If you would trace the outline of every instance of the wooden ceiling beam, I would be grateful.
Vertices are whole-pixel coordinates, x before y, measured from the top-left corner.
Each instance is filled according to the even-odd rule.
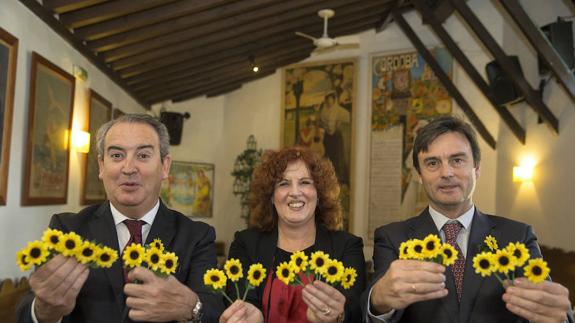
[[[397,11],[393,11],[392,14],[395,21],[417,50],[421,54],[436,76],[449,93],[455,100],[481,136],[492,149],[496,149],[496,141],[465,99],[439,64],[435,59],[431,53],[426,47],[404,18],[402,14]]]
[[[133,98],[137,102],[145,108],[149,108],[127,85],[122,78],[119,77],[117,73],[104,63],[102,59],[96,56],[86,48],[86,46],[72,35],[70,31],[63,26],[54,16],[51,12],[47,11],[40,3],[35,0],[19,0],[24,5],[45,23],[49,26],[59,35],[96,67]]]
[[[171,87],[190,82],[190,80],[199,75],[206,74],[212,74],[219,75],[223,72],[230,72],[250,68],[248,59],[249,52],[244,55],[236,55],[226,60],[220,60],[215,64],[201,64],[195,68],[186,70],[176,74],[169,75],[165,75],[153,81],[131,85],[135,92],[141,92],[149,89],[156,89],[166,87]],[[296,46],[288,46],[281,48],[275,48],[267,53],[260,53],[254,57],[258,66],[262,67],[267,65],[285,55],[296,53],[310,53],[314,46],[311,42],[303,42]]]
[[[243,47],[249,44],[265,43],[264,39],[273,38],[281,38],[286,41],[290,41],[300,36],[294,34],[295,30],[313,34],[317,33],[323,26],[307,22],[307,26],[303,21],[296,25],[292,22],[282,24],[256,30],[237,28],[232,30],[240,30],[246,33],[232,32],[220,33],[202,38],[194,42],[189,42],[180,46],[175,46],[169,49],[150,52],[140,55],[120,60],[112,64],[112,67],[126,77],[126,73],[141,72],[158,68],[195,57],[201,56],[236,47]],[[346,16],[332,22],[330,33],[332,37],[337,36],[340,29],[357,24],[363,24],[363,20],[366,15],[370,15],[370,20],[379,13],[373,9],[368,7],[361,12],[354,15]],[[180,52],[172,52],[177,48]],[[124,71],[130,67],[130,72]]]
[[[490,102],[492,106],[512,132],[522,144],[525,144],[526,136],[525,131],[505,106],[498,106],[494,97],[493,93],[490,89],[488,84],[449,34],[443,27],[442,24],[431,9],[429,8],[424,0],[414,0],[413,3],[422,16],[422,20],[426,22],[433,30],[460,65],[464,69],[471,79],[484,95]]]
[[[119,59],[159,48],[165,48],[186,41],[212,34],[249,23],[254,23],[259,22],[265,19],[274,21],[279,23],[305,15],[306,12],[314,12],[324,7],[326,2],[320,2],[311,6],[307,6],[310,0],[294,0],[290,1],[285,1],[279,4],[265,7],[243,13],[237,13],[230,11],[226,13],[235,14],[234,18],[224,18],[217,20],[212,20],[192,28],[188,28],[136,43],[109,50],[102,53],[107,62],[113,62]],[[331,1],[330,5],[337,6],[341,3],[350,2],[343,0]]]
[[[52,12],[60,14],[71,11],[80,9],[101,3],[107,2],[111,0],[43,0],[42,3],[43,7]]]
[[[100,4],[87,8],[81,9],[66,13],[60,14],[59,19],[66,27],[74,29],[97,23],[133,13],[173,2],[178,0],[140,0],[136,1],[130,0],[119,0]]]
[[[134,85],[151,82],[151,83],[158,82],[165,78],[170,79],[177,78],[179,74],[184,75],[189,72],[209,69],[211,65],[220,62],[230,62],[234,61],[238,63],[247,59],[247,56],[251,54],[255,56],[256,60],[261,56],[277,51],[281,51],[287,48],[304,46],[302,45],[306,44],[313,47],[312,43],[303,39],[293,42],[286,42],[281,40],[271,39],[264,44],[258,44],[258,46],[251,45],[242,47],[240,46],[226,50],[223,50],[203,56],[194,58],[175,64],[164,67],[160,69],[155,69],[150,71],[126,78],[126,82],[131,85]]]
[[[110,20],[96,24],[76,29],[75,34],[80,38],[86,40],[93,40],[116,34],[125,31],[153,24],[162,21],[174,19],[178,17],[224,4],[231,0],[211,0],[209,1],[181,1],[169,6],[163,6],[140,12],[131,15]]]
[[[511,60],[485,27],[467,5],[465,2],[458,0],[449,0],[466,23],[478,38],[494,57],[506,75],[514,84],[523,95],[526,100],[534,110],[545,122],[555,134],[558,134],[559,126],[559,121],[545,104],[537,91],[532,88],[523,75],[517,73]]]
[[[195,75],[188,77],[184,80],[174,81],[144,89],[135,91],[145,98],[148,94],[157,92],[168,93],[177,93],[201,83],[203,84],[217,80],[226,79],[230,79],[236,76],[248,73],[254,73],[251,69],[246,58],[245,63],[240,65],[236,64],[222,66],[217,68],[213,68],[210,72],[199,73]],[[295,59],[293,57],[301,58],[301,57],[305,58],[310,55],[305,52],[294,50],[295,51],[286,52],[280,55],[263,60],[261,64],[257,63],[261,70],[269,66],[277,66],[277,62]]]
[[[206,92],[233,84],[239,84],[261,78],[274,73],[278,67],[279,68],[285,65],[299,61],[308,56],[305,54],[298,54],[300,55],[295,55],[276,62],[275,64],[267,66],[257,73],[247,70],[243,73],[229,78],[219,78],[204,82],[200,82],[195,86],[191,86],[186,89],[180,89],[182,90],[166,93],[153,93],[154,95],[147,96],[146,99],[149,102],[159,102],[166,98],[172,98],[187,99],[189,95],[205,94]]]
[[[257,9],[262,6],[262,2],[250,0],[246,1],[234,2],[227,5],[193,13],[183,16],[173,20],[161,22],[140,28],[131,30],[103,38],[88,42],[88,47],[98,52],[107,51],[120,47],[159,37],[167,36],[173,33],[184,30],[193,30],[192,27],[199,28],[204,25],[215,21],[226,26],[231,26],[224,20],[228,18],[234,20],[238,19],[237,16],[241,14],[246,14]],[[291,1],[280,3],[287,3],[291,6]],[[314,0],[306,0],[309,2]]]
[[[498,0],[522,31],[539,55],[543,58],[547,65],[563,86],[566,91],[571,97],[571,99],[575,99],[575,79],[569,68],[562,59],[542,32],[533,22],[519,3],[515,0],[511,1],[507,0]]]

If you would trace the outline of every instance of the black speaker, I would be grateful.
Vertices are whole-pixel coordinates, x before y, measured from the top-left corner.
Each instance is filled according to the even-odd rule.
[[[160,121],[167,127],[170,138],[170,145],[179,145],[181,141],[183,125],[184,118],[189,118],[189,113],[184,114],[172,112],[161,112],[160,117]]]
[[[573,40],[572,22],[557,20],[559,21],[541,27],[541,29],[552,45],[569,69],[573,69],[575,66],[575,62]],[[538,56],[539,75],[544,75],[550,72],[548,67],[542,57]]]
[[[505,74],[503,70],[496,60],[486,64],[486,73],[489,81],[491,93],[496,104],[499,106],[505,105],[522,99],[513,83]],[[511,60],[515,72],[522,76],[523,75],[519,61],[518,56],[508,56]]]

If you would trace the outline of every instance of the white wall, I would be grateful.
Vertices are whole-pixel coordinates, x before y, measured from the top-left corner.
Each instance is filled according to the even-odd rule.
[[[575,174],[572,170],[575,160],[574,142],[575,136],[575,107],[572,100],[560,84],[554,78],[545,89],[544,101],[559,120],[559,135],[555,135],[545,124],[539,124],[535,112],[525,104],[519,104],[512,109],[526,129],[527,137],[525,146],[517,145],[507,130],[503,129],[500,134],[500,144],[497,159],[497,199],[496,208],[499,213],[533,225],[542,244],[575,251],[575,242],[569,238],[572,234],[571,228],[575,227],[575,218],[570,201],[575,191]],[[505,23],[504,28],[504,47],[508,53],[518,55],[525,75],[532,86],[537,87],[539,82],[536,53],[524,37],[518,37],[516,26],[512,23]],[[563,1],[556,0],[543,3],[536,0],[525,0],[520,2],[538,27],[555,21],[557,16],[567,16],[572,14],[571,9],[565,6]],[[531,155],[537,162],[533,183],[515,183],[511,182],[513,166],[516,166],[524,155]]]
[[[82,66],[88,71],[89,79],[85,82],[77,79],[76,86],[73,117],[75,126],[86,129],[87,107],[88,93],[90,88],[95,90],[125,112],[134,112],[143,111],[139,104],[135,101],[78,53],[17,0],[0,0],[0,26],[19,39],[19,45],[13,116],[7,200],[6,206],[0,206],[0,266],[0,278],[22,276],[15,262],[15,255],[17,250],[24,247],[28,241],[39,239],[52,214],[67,211],[75,212],[83,208],[79,205],[80,195],[81,165],[83,165],[84,154],[72,152],[70,158],[68,197],[67,204],[60,205],[24,207],[20,206],[22,185],[23,167],[27,136],[29,83],[31,63],[31,52],[35,51],[69,73],[72,73],[73,64]]]

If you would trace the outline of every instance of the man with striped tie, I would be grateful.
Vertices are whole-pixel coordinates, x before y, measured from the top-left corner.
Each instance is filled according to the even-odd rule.
[[[506,288],[493,276],[484,278],[474,272],[472,261],[485,237],[491,235],[504,247],[510,242],[521,242],[527,247],[532,258],[541,257],[535,234],[529,225],[501,217],[481,213],[474,205],[472,197],[476,182],[480,172],[480,151],[474,131],[470,125],[452,116],[444,116],[434,120],[422,128],[415,139],[412,158],[414,165],[429,201],[429,206],[419,216],[382,226],[375,231],[373,257],[375,268],[375,275],[363,298],[367,322],[528,322],[573,322],[568,296],[568,289],[549,280],[536,285],[523,278],[516,279],[513,286]],[[459,251],[458,256],[453,265],[446,267],[435,263],[415,260],[399,260],[398,250],[401,243],[410,239],[423,239],[430,234],[435,234]]]

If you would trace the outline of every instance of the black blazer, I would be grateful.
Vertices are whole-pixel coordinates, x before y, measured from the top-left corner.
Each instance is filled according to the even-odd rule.
[[[346,297],[345,312],[345,322],[360,322],[362,318],[359,298],[365,287],[365,260],[363,252],[363,243],[361,238],[344,231],[330,231],[321,225],[317,225],[314,249],[326,252],[333,258],[342,261],[345,267],[352,267],[356,269],[358,275],[355,284],[348,291],[338,286],[338,290]],[[236,232],[234,241],[231,243],[228,257],[239,259],[246,269],[253,263],[261,263],[266,269],[268,274],[275,269],[273,263],[278,241],[278,234],[277,229],[269,232],[263,232],[251,229]],[[246,300],[262,310],[264,289],[267,281],[267,277],[258,288],[249,291]],[[232,283],[228,283],[228,295],[236,295]],[[238,284],[242,293],[245,283],[242,279]]]
[[[201,322],[217,322],[223,308],[223,304],[220,298],[206,289],[203,283],[203,275],[208,268],[216,267],[215,230],[205,223],[193,221],[176,211],[168,209],[161,201],[160,206],[147,238],[146,244],[158,238],[164,243],[166,250],[175,252],[179,259],[179,264],[174,277],[197,293],[203,304],[204,315]],[[121,322],[122,316],[125,306],[125,296],[123,292],[123,277],[122,262],[121,257],[108,269],[90,269],[89,277],[82,288],[77,298],[76,306],[70,314],[63,319],[63,323],[70,322]],[[109,202],[98,205],[90,206],[77,213],[65,213],[53,215],[49,226],[65,232],[74,231],[87,240],[94,240],[119,251],[118,240]],[[20,305],[18,312],[18,322],[32,323],[31,306],[34,295],[30,293]]]
[[[475,323],[494,322],[528,322],[507,310],[501,296],[505,291],[495,276],[484,278],[474,272],[472,259],[478,252],[478,247],[487,235],[495,237],[500,247],[504,247],[510,242],[520,242],[525,244],[529,251],[532,258],[542,257],[533,229],[529,225],[498,216],[483,214],[476,209],[472,222],[465,261],[463,294],[459,305],[452,272],[449,267],[446,272],[446,287],[449,292],[445,298],[415,303],[409,306],[394,317],[394,322],[451,322],[458,323],[471,322]],[[427,209],[418,216],[401,222],[392,223],[381,227],[376,230],[374,236],[374,252],[373,256],[375,271],[374,278],[362,298],[362,306],[367,314],[367,295],[375,282],[384,275],[393,260],[398,259],[398,252],[401,242],[411,239],[423,239],[429,234],[440,235]],[[400,316],[399,320],[395,320],[396,316]]]

